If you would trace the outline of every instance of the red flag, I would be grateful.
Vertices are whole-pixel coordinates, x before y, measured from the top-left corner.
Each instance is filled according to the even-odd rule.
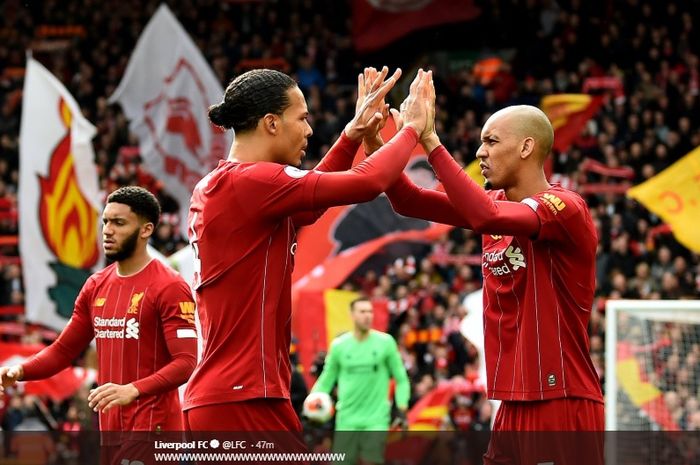
[[[49,378],[37,381],[29,381],[24,384],[24,392],[28,394],[43,395],[50,397],[53,401],[60,401],[74,395],[82,385],[95,377],[94,370],[87,370],[77,367],[69,367]],[[15,343],[8,343],[0,342],[0,366],[10,366],[20,364],[26,361],[28,358],[42,350],[45,346],[41,344],[30,345]]]
[[[366,52],[379,49],[413,31],[442,24],[469,21],[480,15],[480,9],[475,5],[473,0],[353,0],[353,39],[356,50],[360,52]]]
[[[553,126],[555,133],[553,149],[562,152],[568,150],[576,138],[580,135],[582,130],[586,124],[598,111],[603,102],[603,96],[594,96],[583,94],[557,94],[543,97],[541,103],[541,108],[550,120]]]

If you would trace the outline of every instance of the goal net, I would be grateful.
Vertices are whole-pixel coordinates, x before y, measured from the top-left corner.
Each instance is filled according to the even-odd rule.
[[[700,428],[700,301],[621,301],[607,301],[606,308],[606,366],[605,370],[606,412],[606,430],[611,431],[680,431]]]

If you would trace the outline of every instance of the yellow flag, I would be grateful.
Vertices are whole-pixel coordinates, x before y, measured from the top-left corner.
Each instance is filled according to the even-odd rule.
[[[335,289],[329,289],[324,292],[324,301],[326,312],[326,325],[327,343],[329,344],[334,338],[343,333],[353,329],[353,324],[349,310],[351,302],[360,297],[361,295],[355,292]]]
[[[617,378],[622,390],[626,393],[633,404],[639,407],[658,398],[662,393],[656,386],[649,382],[642,379],[640,372],[639,362],[633,357],[625,360],[619,361],[617,367]]]
[[[671,228],[677,240],[687,248],[696,252],[700,252],[700,229],[698,224],[700,220],[700,146],[669,167],[649,180],[628,190],[627,195],[637,200],[647,208],[665,221]]]
[[[481,169],[479,166],[479,161],[478,159],[471,162],[464,170],[469,176],[473,180],[478,184],[483,187],[485,180],[481,173]]]

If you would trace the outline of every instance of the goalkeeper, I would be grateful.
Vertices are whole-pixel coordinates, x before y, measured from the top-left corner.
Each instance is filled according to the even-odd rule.
[[[346,454],[345,464],[355,464],[360,457],[366,463],[383,463],[384,444],[386,433],[390,426],[391,404],[389,397],[390,377],[396,381],[395,396],[397,414],[392,426],[406,428],[406,412],[410,395],[409,381],[396,344],[392,336],[372,329],[373,315],[372,303],[367,298],[358,298],[349,305],[354,329],[336,338],[332,343],[324,364],[323,371],[311,391],[330,393],[337,381],[338,385],[336,411],[336,432],[333,449]],[[374,431],[367,434],[353,434],[348,431]]]

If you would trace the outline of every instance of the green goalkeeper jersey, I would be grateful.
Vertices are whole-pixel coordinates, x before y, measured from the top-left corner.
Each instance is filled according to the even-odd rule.
[[[339,336],[332,343],[326,358],[322,373],[312,390],[330,393],[335,383],[338,383],[336,411],[336,430],[346,431],[363,430],[387,430],[390,424],[391,402],[389,398],[390,377],[396,380],[395,398],[398,408],[407,408],[410,394],[409,381],[395,341],[392,336],[378,331],[371,330],[367,337],[361,341],[357,340],[351,332]]]

